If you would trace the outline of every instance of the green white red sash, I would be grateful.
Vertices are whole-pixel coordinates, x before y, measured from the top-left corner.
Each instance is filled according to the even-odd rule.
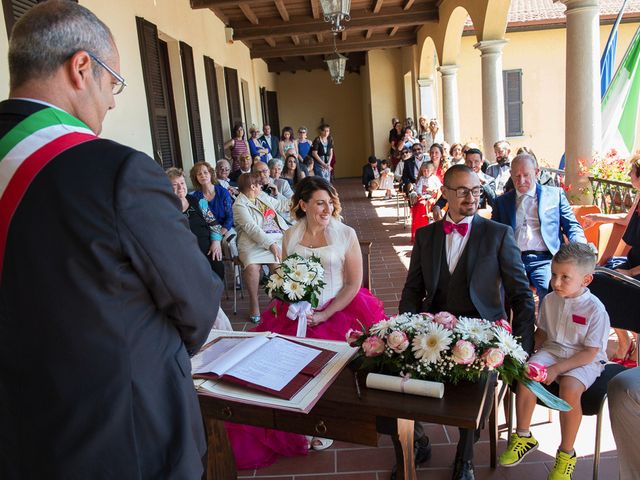
[[[51,160],[64,151],[79,144],[97,138],[85,123],[63,111],[52,107],[47,107],[27,117],[0,139],[0,279],[4,259],[9,225],[17,208],[34,178]]]

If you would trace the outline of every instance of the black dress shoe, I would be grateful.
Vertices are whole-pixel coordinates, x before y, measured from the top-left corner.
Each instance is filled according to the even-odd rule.
[[[465,461],[460,459],[456,459],[453,473],[452,480],[475,480],[473,462],[471,461]]]
[[[425,434],[422,437],[414,442],[414,463],[416,467],[426,462],[430,459],[432,454],[432,450],[429,439]],[[390,480],[396,480],[397,472],[397,465],[394,465],[391,472]]]

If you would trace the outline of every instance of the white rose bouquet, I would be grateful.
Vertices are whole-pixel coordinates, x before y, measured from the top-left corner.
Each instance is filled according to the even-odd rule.
[[[435,314],[428,313],[414,314],[401,314],[374,324],[366,331],[348,331],[346,339],[350,345],[359,347],[360,369],[410,378],[457,384],[460,380],[476,381],[486,372],[496,370],[505,382],[521,381],[552,408],[566,410],[569,406],[540,387],[537,370],[526,363],[528,355],[512,333],[510,324],[505,320],[493,322],[476,318],[456,317],[446,311]]]
[[[272,298],[276,298],[290,304],[287,317],[293,320],[298,320],[297,336],[302,337],[306,332],[306,315],[318,306],[320,294],[325,285],[324,278],[324,270],[318,257],[314,256],[306,259],[298,254],[293,254],[286,257],[270,276],[266,286],[266,292]]]

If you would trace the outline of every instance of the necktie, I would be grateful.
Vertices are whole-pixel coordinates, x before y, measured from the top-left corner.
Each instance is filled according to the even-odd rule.
[[[453,231],[457,231],[460,235],[464,237],[468,231],[469,225],[466,223],[455,224],[451,222],[444,220],[443,225],[444,233],[447,235],[451,234]]]

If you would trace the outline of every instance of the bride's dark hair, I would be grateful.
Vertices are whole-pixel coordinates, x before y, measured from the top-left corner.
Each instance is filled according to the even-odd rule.
[[[314,193],[319,190],[323,190],[327,192],[332,200],[334,208],[332,216],[336,218],[340,218],[341,208],[338,194],[334,187],[327,181],[321,177],[317,176],[309,176],[302,179],[296,186],[294,194],[292,198],[292,202],[291,215],[297,219],[305,218],[306,214],[300,207],[300,201],[309,202]]]

